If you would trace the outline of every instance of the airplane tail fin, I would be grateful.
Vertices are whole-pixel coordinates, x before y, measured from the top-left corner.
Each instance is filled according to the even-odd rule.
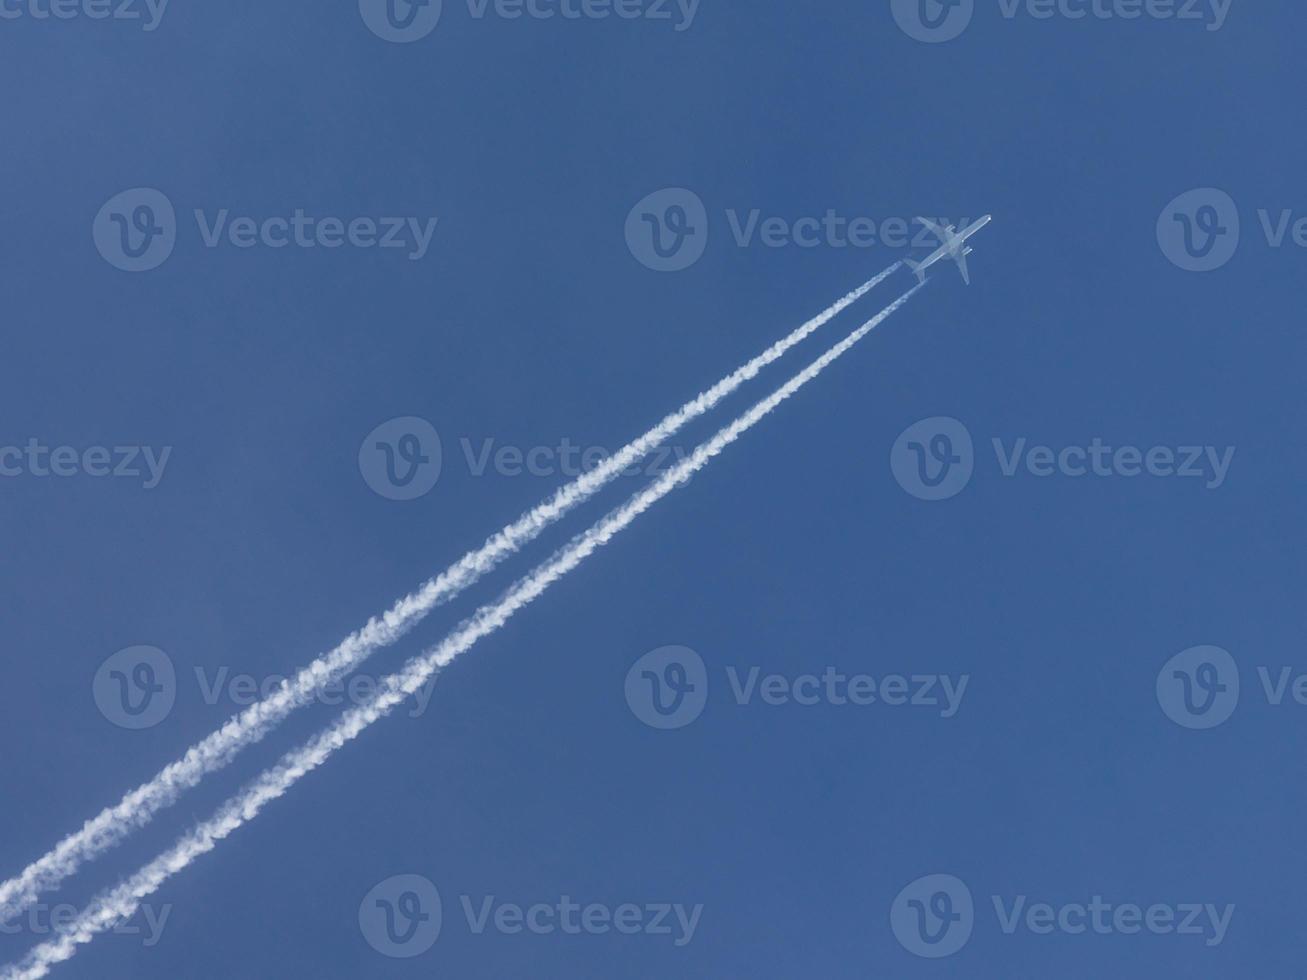
[[[926,275],[921,263],[905,258],[904,262],[915,274],[920,284],[926,281]]]

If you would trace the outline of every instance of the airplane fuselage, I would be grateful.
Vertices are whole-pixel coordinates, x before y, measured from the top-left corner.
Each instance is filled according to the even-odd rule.
[[[965,280],[969,281],[965,260],[971,249],[966,245],[967,240],[988,224],[992,219],[992,215],[986,215],[973,222],[961,231],[957,231],[950,225],[941,228],[933,223],[918,218],[940,238],[941,244],[935,251],[919,262],[908,263],[920,280],[924,280],[926,270],[943,259],[950,258],[957,262]]]
[[[938,248],[919,264],[923,270],[945,258],[957,258],[961,253],[968,239],[974,235],[992,220],[992,215],[987,215],[975,221],[966,228],[959,232],[953,230],[951,226],[945,229],[948,234],[946,238]]]

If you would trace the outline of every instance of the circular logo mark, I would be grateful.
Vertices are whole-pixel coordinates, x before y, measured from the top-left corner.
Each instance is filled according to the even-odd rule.
[[[374,429],[364,440],[359,451],[358,461],[361,474],[371,489],[378,494],[391,500],[413,500],[430,492],[438,481],[442,464],[442,450],[439,435],[428,421],[415,417],[401,417],[386,422]]]
[[[431,881],[420,875],[406,874],[391,877],[378,884],[367,893],[360,906],[358,916],[360,929],[367,943],[379,953],[392,958],[412,958],[428,951],[440,936],[442,917],[442,906],[439,892]]]
[[[638,719],[652,728],[667,730],[683,728],[697,719],[706,706],[708,690],[707,670],[703,660],[694,650],[683,646],[665,646],[645,654],[629,669],[625,682],[625,694],[628,705]]]
[[[646,196],[629,212],[625,226],[625,236],[628,248],[637,261],[654,271],[675,272],[689,268],[701,258],[708,244],[708,218],[704,203],[695,192],[682,188],[667,188]]]
[[[913,39],[928,43],[939,43],[953,40],[962,34],[971,22],[974,12],[974,0],[891,0],[892,13],[900,29]]]
[[[93,224],[93,238],[97,249],[104,259],[118,269],[129,272],[145,272],[158,267],[170,257],[176,244],[177,224],[174,209],[169,199],[160,191],[149,188],[135,188],[115,195],[99,211]]]
[[[1228,720],[1236,709],[1240,694],[1240,680],[1237,664],[1226,650],[1213,646],[1195,646],[1178,654],[1167,662],[1158,674],[1156,685],[1157,699],[1164,713],[1177,724],[1189,729],[1200,730],[1215,728]]]
[[[139,730],[156,726],[169,715],[175,702],[177,688],[174,664],[165,652],[153,646],[134,646],[118,651],[103,662],[93,679],[92,692],[97,706],[106,719],[121,728]]]
[[[945,500],[957,495],[968,485],[974,471],[974,450],[970,433],[962,423],[950,417],[933,417],[916,422],[901,433],[891,451],[890,465],[895,478],[906,492],[922,500],[933,501]]]
[[[925,958],[942,958],[955,954],[969,941],[974,925],[974,906],[970,890],[960,879],[948,874],[932,874],[917,879],[905,887],[895,899],[891,908],[891,927],[899,943],[912,954]]]
[[[443,0],[359,0],[359,9],[363,20],[370,30],[383,40],[394,43],[410,43],[423,39],[436,28],[442,12]]]
[[[1177,267],[1191,272],[1208,272],[1224,267],[1234,255],[1240,242],[1240,218],[1237,204],[1227,192],[1213,188],[1200,188],[1185,193],[1174,199],[1163,211],[1157,222],[1157,238],[1163,254]]]

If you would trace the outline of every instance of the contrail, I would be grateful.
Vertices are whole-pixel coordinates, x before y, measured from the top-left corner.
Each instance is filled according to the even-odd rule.
[[[293,711],[310,702],[320,688],[344,677],[377,650],[398,641],[433,609],[471,585],[684,426],[710,409],[899,269],[902,263],[896,262],[668,416],[642,436],[553,494],[550,498],[489,538],[481,548],[471,552],[310,664],[268,697],[250,706],[111,807],[106,809],[16,876],[0,885],[0,925],[29,908],[42,892],[55,887],[86,862],[109,850],[213,771],[223,768],[243,749],[259,741]]]
[[[700,446],[689,456],[517,582],[498,601],[481,607],[438,645],[409,661],[401,670],[380,682],[373,698],[347,711],[340,720],[300,748],[293,750],[162,855],[91,904],[79,917],[58,931],[60,935],[33,949],[23,960],[0,973],[0,980],[34,980],[46,976],[51,966],[73,957],[78,946],[136,913],[142,900],[257,814],[309,772],[323,764],[337,750],[388,713],[481,638],[493,632],[677,486],[682,484],[736,439],[820,373],[909,300],[925,284],[920,282],[770,395]]]

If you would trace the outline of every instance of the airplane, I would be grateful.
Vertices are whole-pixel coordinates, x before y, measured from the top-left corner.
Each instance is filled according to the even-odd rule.
[[[925,273],[928,268],[944,258],[951,258],[956,262],[965,283],[970,284],[969,274],[965,258],[972,253],[973,249],[966,245],[967,240],[992,220],[992,215],[984,215],[959,233],[952,224],[942,227],[929,219],[919,217],[914,219],[934,233],[941,243],[940,247],[920,262],[904,260],[917,276],[920,283],[925,281]]]

